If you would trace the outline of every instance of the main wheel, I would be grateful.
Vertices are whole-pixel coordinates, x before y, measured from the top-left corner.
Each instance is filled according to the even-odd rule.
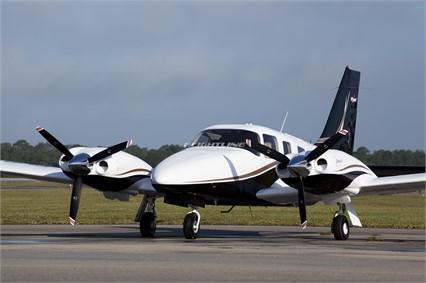
[[[183,224],[183,229],[184,235],[186,239],[196,239],[198,235],[200,228],[199,220],[197,214],[193,212],[186,214]]]
[[[144,212],[142,216],[140,222],[140,232],[143,237],[153,237],[155,233],[156,229],[156,221],[154,213],[150,212]]]
[[[331,230],[336,240],[347,240],[349,237],[350,231],[349,227],[349,223],[345,215],[341,214],[339,214],[333,218],[333,221],[331,226]]]

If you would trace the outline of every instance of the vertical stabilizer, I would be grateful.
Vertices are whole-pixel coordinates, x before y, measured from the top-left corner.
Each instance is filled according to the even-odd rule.
[[[360,79],[360,72],[351,69],[347,66],[345,70],[341,81],[332,107],[328,117],[327,122],[321,135],[316,144],[322,143],[337,132],[344,129],[349,133],[331,148],[341,150],[352,155],[355,135],[357,110],[359,85]]]

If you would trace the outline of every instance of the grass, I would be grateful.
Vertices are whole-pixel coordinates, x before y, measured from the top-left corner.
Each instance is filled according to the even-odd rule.
[[[71,192],[68,186],[42,182],[4,182],[0,191],[1,201],[0,224],[68,224],[69,201]],[[372,196],[360,196],[353,199],[353,203],[360,217],[364,227],[399,228],[408,228],[425,229],[425,198],[417,194],[410,195]],[[216,206],[210,206],[200,209],[203,224],[273,225],[299,225],[298,209],[294,207],[235,207],[231,213],[225,214],[220,213],[221,210],[226,210],[230,207]],[[78,220],[78,224],[119,224],[132,223],[141,200],[142,196],[131,197],[129,202],[112,201],[104,198],[102,193],[90,188],[83,188]],[[164,204],[160,198],[156,203],[159,224],[181,224],[185,215],[190,209]],[[331,218],[337,206],[327,206],[322,203],[307,207],[309,226],[330,226]],[[39,189],[31,189],[35,186]]]

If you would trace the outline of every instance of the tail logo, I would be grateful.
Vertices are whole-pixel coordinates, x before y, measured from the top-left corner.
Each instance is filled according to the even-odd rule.
[[[351,93],[350,92],[349,90],[348,96],[346,98],[345,105],[343,113],[341,122],[339,127],[338,130],[339,131],[343,130],[344,125],[347,111],[348,105],[348,101]],[[351,100],[352,102],[352,98],[351,96]]]

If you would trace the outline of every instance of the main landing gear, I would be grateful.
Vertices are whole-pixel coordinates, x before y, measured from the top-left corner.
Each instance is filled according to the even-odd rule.
[[[349,223],[346,216],[345,215],[346,208],[345,204],[340,204],[339,202],[339,209],[335,214],[333,218],[333,220],[331,224],[331,231],[333,234],[335,239],[338,240],[346,240],[348,239],[350,234]]]
[[[183,225],[183,229],[184,235],[186,239],[196,239],[199,233],[200,229],[200,222],[201,218],[200,214],[195,207],[193,210],[187,213],[184,219]]]
[[[143,237],[152,237],[155,235],[156,227],[156,217],[155,202],[155,198],[151,196],[144,196],[144,197],[139,207],[138,212],[135,219],[136,222],[139,222],[140,226],[140,232]]]

